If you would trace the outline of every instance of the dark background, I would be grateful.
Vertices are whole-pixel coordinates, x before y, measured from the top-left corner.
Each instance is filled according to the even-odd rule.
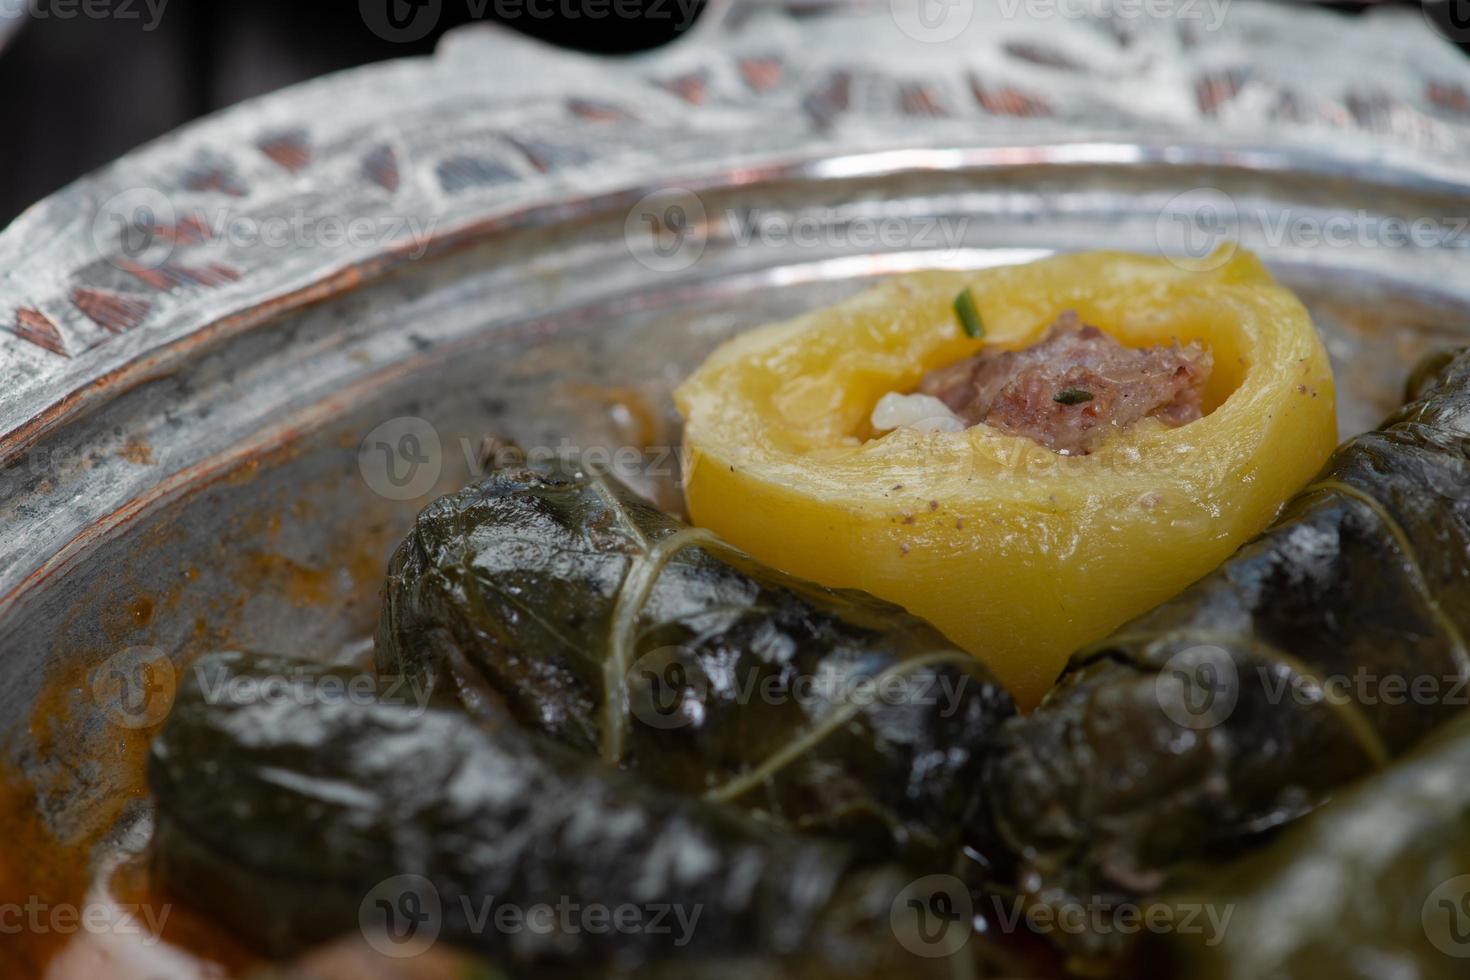
[[[437,28],[420,40],[405,44],[384,40],[367,27],[357,0],[169,0],[155,29],[145,30],[146,10],[141,0],[85,0],[113,11],[132,10],[132,16],[31,18],[0,54],[0,228],[29,204],[133,148],[196,117],[231,104],[330,71],[384,59],[430,53],[442,33],[472,19],[472,9],[495,11],[496,4],[443,0]],[[516,17],[514,28],[572,48],[615,54],[651,48],[677,37],[680,19],[663,12],[659,17],[561,20]],[[22,3],[44,12],[83,0],[0,0],[9,10]],[[1331,4],[1349,10],[1363,8],[1364,1]],[[408,5],[427,0],[380,0]]]
[[[143,29],[150,18],[141,0],[88,0],[115,11],[131,11],[132,17],[30,18],[0,54],[0,228],[27,206],[84,174],[191,119],[247,98],[331,71],[390,58],[429,54],[443,32],[473,19],[471,9],[495,10],[495,5],[444,0],[437,27],[424,39],[405,44],[384,40],[367,28],[356,0],[169,0],[154,30]],[[679,17],[665,14],[634,20],[614,18],[563,20],[517,17],[515,28],[569,47],[614,54],[653,48],[677,36]],[[41,11],[55,0],[0,0],[9,10],[24,2]]]

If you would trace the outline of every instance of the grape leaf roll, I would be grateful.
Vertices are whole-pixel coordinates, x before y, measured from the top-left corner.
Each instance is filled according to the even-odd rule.
[[[871,853],[947,863],[963,841],[992,852],[980,805],[981,773],[1000,722],[1013,712],[1011,701],[982,664],[921,619],[863,593],[819,587],[756,562],[702,529],[688,527],[644,502],[609,476],[562,461],[533,467],[511,452],[483,480],[427,507],[392,561],[378,636],[379,671],[444,681],[450,662],[461,663],[506,699],[520,723],[667,787],[738,806],[786,826],[844,837]]]
[[[1186,591],[1074,656],[1056,687],[1034,713],[1009,724],[988,776],[998,827],[1022,858],[1021,884],[1032,900],[1045,906],[1122,901],[1167,885],[1173,869],[1195,859],[1226,854],[1311,810],[1341,786],[1385,764],[1437,726],[1465,712],[1470,624],[1470,352],[1435,361],[1412,381],[1409,401],[1378,429],[1347,441],[1266,531]],[[1108,937],[1086,936],[1082,947],[1107,948]]]
[[[764,826],[736,810],[665,791],[517,726],[505,715],[473,717],[455,705],[421,701],[359,672],[259,654],[224,653],[204,658],[191,668],[150,756],[149,782],[158,806],[152,853],[157,880],[275,957],[294,954],[323,941],[354,933],[398,944],[392,956],[422,952],[437,942],[479,951],[518,976],[747,976],[777,978],[831,975],[949,977],[946,960],[911,955],[888,926],[889,910],[913,874],[895,866],[859,868],[850,847]]]

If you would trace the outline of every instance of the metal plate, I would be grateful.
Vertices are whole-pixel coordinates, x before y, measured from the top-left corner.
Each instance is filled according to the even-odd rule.
[[[385,556],[423,503],[467,480],[482,435],[509,436],[532,448],[598,447],[665,505],[678,506],[672,386],[720,340],[743,328],[837,300],[884,273],[929,266],[973,267],[1092,247],[1201,254],[1225,239],[1258,250],[1310,306],[1338,368],[1343,434],[1367,428],[1394,403],[1408,365],[1421,351],[1470,336],[1470,180],[1470,67],[1412,11],[1358,19],[1237,3],[1220,24],[1027,17],[974,8],[962,34],[940,40],[898,7],[825,14],[741,10],[657,56],[605,64],[483,29],[455,35],[436,59],[388,64],[311,83],[209,119],[134,154],[28,211],[0,242],[0,554],[0,700],[11,824],[39,813],[47,841],[95,870],[137,842],[149,816],[140,769],[148,734],[172,699],[169,688],[130,690],[126,677],[141,657],[164,656],[177,666],[210,649],[249,647],[321,657],[358,656],[371,629]],[[1376,70],[1371,87],[1360,76],[1370,51]]]

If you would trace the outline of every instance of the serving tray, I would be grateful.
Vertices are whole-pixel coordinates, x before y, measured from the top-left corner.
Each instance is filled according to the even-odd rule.
[[[1246,2],[1181,4],[1172,19],[1084,15],[1066,4],[956,2],[943,18],[896,2],[863,8],[716,6],[686,39],[653,55],[611,62],[560,52],[495,28],[456,32],[433,59],[397,61],[325,78],[232,109],[143,148],[32,208],[0,235],[0,731],[4,744],[0,806],[9,833],[74,863],[93,881],[147,836],[141,760],[186,662],[209,649],[251,648],[335,659],[362,656],[387,554],[421,505],[469,478],[486,435],[554,451],[595,450],[657,500],[677,508],[678,429],[668,393],[711,347],[737,330],[844,297],[875,277],[906,269],[1012,263],[1071,248],[1123,248],[1205,261],[1236,244],[1258,251],[1311,308],[1338,370],[1343,435],[1367,428],[1395,402],[1409,365],[1423,351],[1470,337],[1470,64],[1414,10],[1378,10],[1360,18]],[[127,936],[89,937],[126,959]],[[194,976],[200,965],[181,958],[167,969]],[[60,971],[84,961],[70,949]]]

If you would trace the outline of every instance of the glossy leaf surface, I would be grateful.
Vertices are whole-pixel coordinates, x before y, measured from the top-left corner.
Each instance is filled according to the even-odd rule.
[[[1172,897],[1161,904],[1173,911],[1208,904],[1231,911],[1217,943],[1196,932],[1169,936],[1162,966],[1171,976],[1217,980],[1335,980],[1346,977],[1387,976],[1440,980],[1465,977],[1470,959],[1470,778],[1470,718],[1461,718],[1405,759],[1332,801],[1294,827],[1264,851],[1234,865],[1198,891]]]
[[[983,665],[923,621],[860,592],[827,589],[777,572],[649,506],[610,478],[563,464],[535,469],[514,462],[426,509],[391,565],[378,641],[380,672],[443,680],[457,663],[506,698],[518,721],[576,750],[637,772],[658,785],[741,807],[784,826],[827,833],[857,842],[872,856],[902,855],[948,870],[966,829],[984,852],[992,848],[978,813],[981,767],[1012,704]]]
[[[150,785],[159,805],[153,856],[160,881],[272,954],[287,955],[334,937],[375,928],[404,945],[444,942],[479,951],[525,975],[612,975],[637,969],[639,975],[793,977],[838,975],[948,977],[945,961],[911,956],[896,940],[887,916],[910,875],[893,867],[857,871],[849,848],[760,825],[734,810],[670,793],[514,725],[508,715],[471,717],[456,706],[424,705],[387,687],[365,696],[360,675],[271,657],[221,653],[193,668],[151,756]],[[503,907],[522,915],[518,928],[497,917]],[[594,906],[606,913],[599,928],[583,914]],[[634,909],[622,927],[611,924],[623,908]],[[287,686],[305,695],[261,696]]]
[[[1186,861],[1235,852],[1257,837],[1308,812],[1343,785],[1387,763],[1437,726],[1465,712],[1465,680],[1470,674],[1465,638],[1470,629],[1470,354],[1462,353],[1422,375],[1408,403],[1378,430],[1348,441],[1266,532],[1189,589],[1073,659],[1059,684],[1036,712],[1007,726],[1007,747],[988,777],[1002,833],[1024,857],[1023,884],[1035,902],[1054,907],[1154,892]],[[1109,937],[1086,936],[1083,947],[1108,946]]]

